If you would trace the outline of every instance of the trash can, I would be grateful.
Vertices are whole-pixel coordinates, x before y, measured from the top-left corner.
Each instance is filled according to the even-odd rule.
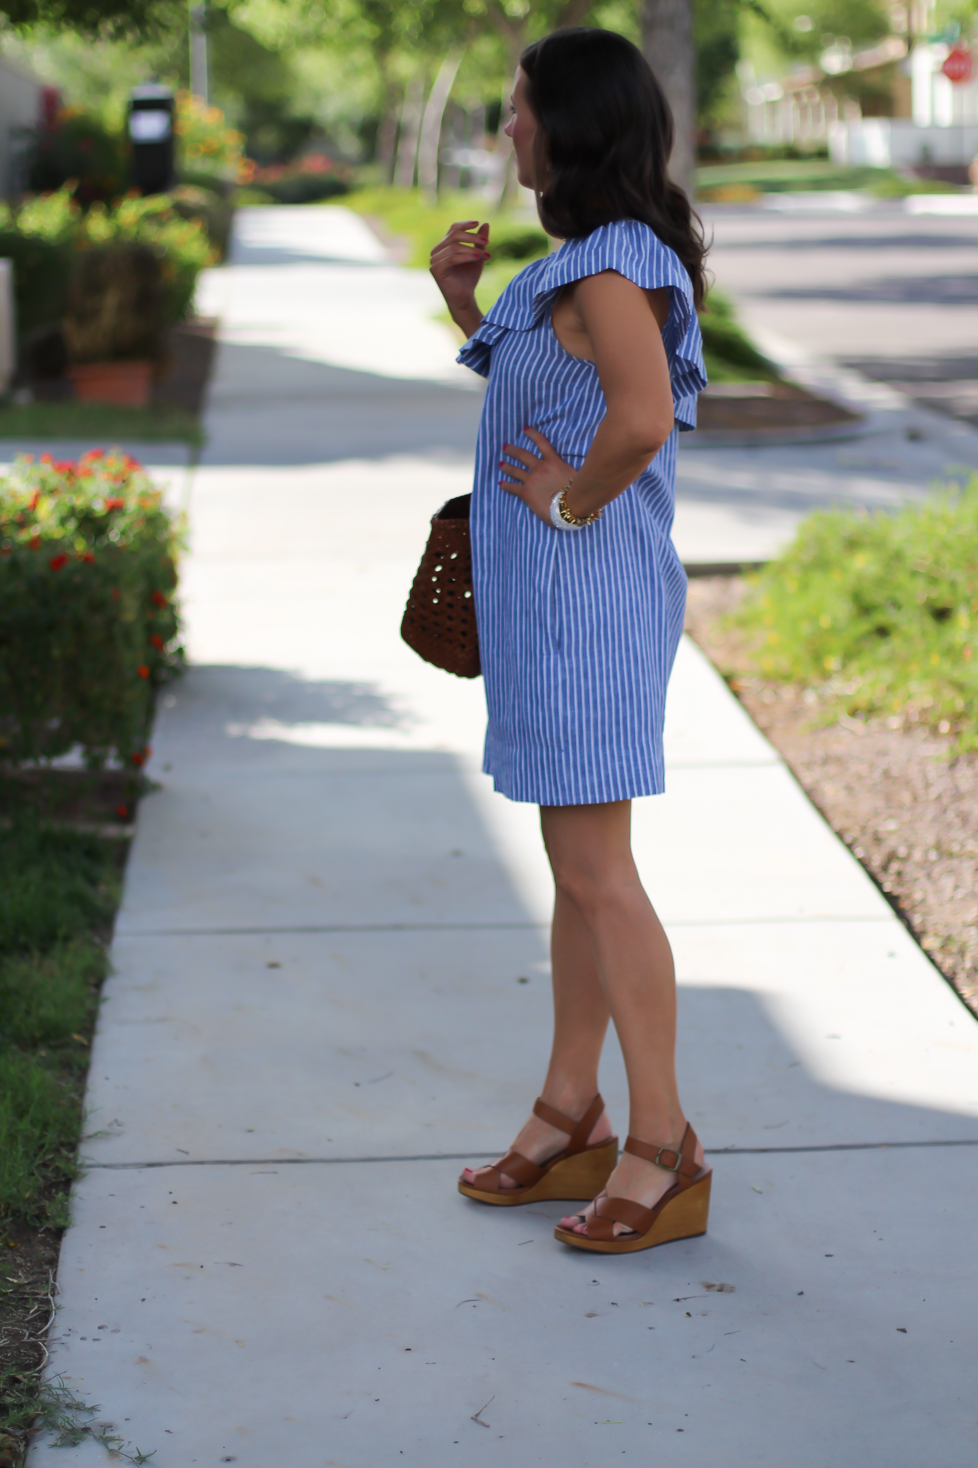
[[[130,94],[129,129],[133,157],[132,170],[133,184],[143,195],[167,192],[174,184],[174,97],[171,88],[158,84],[147,84],[134,88]]]

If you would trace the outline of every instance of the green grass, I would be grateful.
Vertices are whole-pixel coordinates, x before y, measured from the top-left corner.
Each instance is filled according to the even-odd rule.
[[[918,723],[954,735],[959,750],[978,748],[978,475],[961,484],[952,484],[922,504],[909,506],[894,514],[822,510],[805,519],[792,545],[756,577],[733,620],[750,635],[755,668],[766,678],[815,688],[852,717],[886,717],[894,728]]]
[[[125,408],[67,401],[63,402],[37,402],[28,406],[18,406],[8,402],[0,406],[0,439],[93,440],[121,445],[149,441],[182,441],[198,447],[204,442],[204,434],[196,414],[175,405],[165,405],[142,408]]]
[[[498,262],[512,263],[518,257],[517,270],[531,259],[547,253],[549,247],[547,237],[535,221],[526,219],[523,211],[499,210],[487,204],[485,200],[466,193],[443,194],[435,205],[428,204],[417,190],[378,187],[356,191],[335,201],[360,213],[380,219],[391,233],[409,239],[412,253],[407,262],[413,268],[427,269],[431,250],[446,234],[452,223],[476,218],[490,224],[490,251]]]
[[[960,192],[956,186],[938,181],[907,179],[890,169],[842,166],[826,160],[774,160],[703,166],[696,171],[696,191],[705,201],[726,189],[739,189],[761,193],[796,191],[866,191],[882,197],[893,197],[926,192]]]
[[[16,1220],[36,1226],[66,1223],[67,1187],[76,1170],[75,1155],[81,1127],[81,1098],[99,989],[106,972],[105,942],[120,893],[120,844],[62,830],[44,829],[31,814],[15,813],[0,842],[0,1224]]]

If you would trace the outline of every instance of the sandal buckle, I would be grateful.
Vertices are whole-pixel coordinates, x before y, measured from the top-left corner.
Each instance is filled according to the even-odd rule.
[[[655,1165],[659,1166],[666,1170],[679,1173],[682,1163],[682,1152],[674,1148],[662,1146],[659,1149],[654,1160]],[[663,1154],[667,1154],[671,1155],[676,1159],[674,1164],[668,1164],[663,1161]]]

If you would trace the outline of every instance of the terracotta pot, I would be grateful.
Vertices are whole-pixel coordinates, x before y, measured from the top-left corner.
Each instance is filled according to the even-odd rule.
[[[110,361],[69,366],[68,373],[73,385],[76,400],[117,406],[142,407],[149,403],[154,369],[154,363],[150,361]]]

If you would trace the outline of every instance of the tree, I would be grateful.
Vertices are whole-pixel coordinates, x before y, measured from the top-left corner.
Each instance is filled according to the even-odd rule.
[[[694,22],[692,0],[642,0],[642,49],[670,104],[675,125],[675,139],[669,166],[672,179],[689,193],[694,181],[696,109]]]
[[[595,6],[595,0],[543,0],[533,5],[508,2],[504,0],[483,0],[484,15],[503,39],[510,56],[511,69],[514,73],[521,52],[532,39],[556,30],[583,24]]]
[[[160,37],[172,26],[186,27],[186,6],[176,0],[0,0],[0,12],[14,28],[23,29],[39,25],[47,26],[57,31],[66,29],[90,36],[143,39]]]

